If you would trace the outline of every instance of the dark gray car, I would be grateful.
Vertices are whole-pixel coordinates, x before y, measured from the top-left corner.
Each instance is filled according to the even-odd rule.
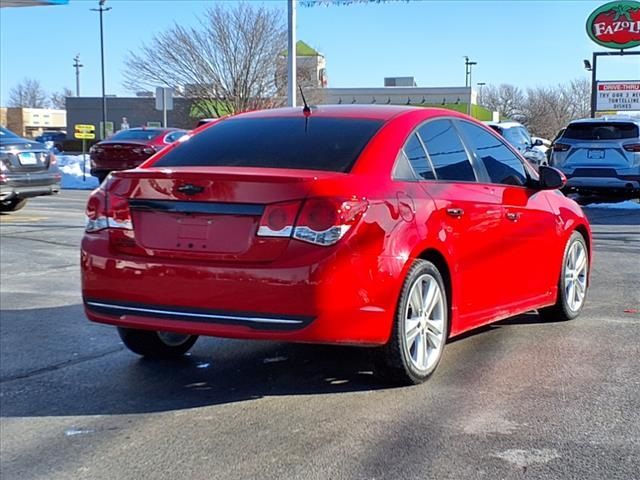
[[[7,212],[19,210],[25,205],[28,198],[43,195],[50,195],[56,193],[60,190],[61,175],[56,164],[55,156],[45,148],[43,144],[23,138],[0,126],[0,212]]]
[[[567,178],[567,190],[585,193],[601,193],[621,194],[634,197],[640,196],[640,120],[628,118],[606,118],[578,120],[570,123],[559,138],[554,143],[549,163],[563,172]]]

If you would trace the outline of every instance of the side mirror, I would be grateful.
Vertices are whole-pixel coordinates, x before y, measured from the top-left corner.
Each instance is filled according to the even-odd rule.
[[[532,146],[543,146],[543,143],[541,139],[537,139],[533,141]]]
[[[566,177],[562,172],[555,168],[547,166],[540,166],[538,171],[539,175],[539,185],[540,189],[545,190],[552,190],[559,189],[563,188],[566,184]]]

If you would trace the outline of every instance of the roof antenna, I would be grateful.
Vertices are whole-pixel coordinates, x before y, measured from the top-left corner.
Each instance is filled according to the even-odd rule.
[[[301,95],[304,105],[303,110],[303,114],[308,117],[311,113],[311,110],[309,106],[306,101],[303,91],[302,86],[300,85],[298,85]]]

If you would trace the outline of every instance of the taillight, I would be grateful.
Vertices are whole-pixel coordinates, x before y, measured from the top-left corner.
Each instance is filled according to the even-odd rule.
[[[323,246],[333,245],[339,241],[358,220],[368,207],[367,200],[353,198],[349,200],[330,198],[315,198],[305,201],[293,232],[293,237],[299,240]]]
[[[87,201],[86,214],[87,219],[85,231],[89,233],[97,232],[106,229],[115,229],[132,230],[132,226],[131,215],[127,199],[117,195],[107,193],[108,185],[108,181],[92,193]]]
[[[624,150],[629,151],[627,152],[639,153],[640,151],[640,143],[636,143],[638,144],[629,144],[623,145]]]
[[[559,143],[555,143],[553,146],[553,151],[556,152],[564,152],[569,150],[570,149],[570,145]]]
[[[88,200],[86,208],[86,224],[85,231],[89,233],[96,232],[108,228],[107,217],[107,210],[106,193],[103,188],[98,188],[92,192]]]
[[[368,202],[363,199],[352,198],[348,200],[335,198],[312,198],[305,201],[300,211],[300,202],[287,202],[268,205],[262,215],[257,234],[263,237],[292,237],[299,240],[318,245],[327,246],[337,243],[359,219],[368,207]]]
[[[290,237],[293,231],[295,220],[299,210],[300,202],[287,202],[268,205],[265,209],[261,219],[257,233],[258,236],[279,237]]]

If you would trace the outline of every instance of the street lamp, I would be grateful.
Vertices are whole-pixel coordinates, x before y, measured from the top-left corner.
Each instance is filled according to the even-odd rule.
[[[477,85],[479,88],[479,101],[481,104],[482,100],[482,87],[486,85],[486,82],[478,82]]]
[[[585,70],[590,71],[592,71],[592,66],[590,61],[586,59],[583,60]]]
[[[465,87],[471,87],[472,84],[471,80],[472,76],[472,67],[478,63],[474,61],[470,61],[468,56],[465,56]],[[467,105],[467,114],[471,115],[471,93],[470,91],[469,99]]]
[[[111,10],[111,7],[104,7],[106,0],[99,0],[99,9],[91,9],[91,11],[99,11],[100,31],[101,64],[102,90],[102,116],[103,120],[102,124],[101,137],[106,138],[107,112],[106,104],[105,85],[104,51],[103,21],[103,12]]]

